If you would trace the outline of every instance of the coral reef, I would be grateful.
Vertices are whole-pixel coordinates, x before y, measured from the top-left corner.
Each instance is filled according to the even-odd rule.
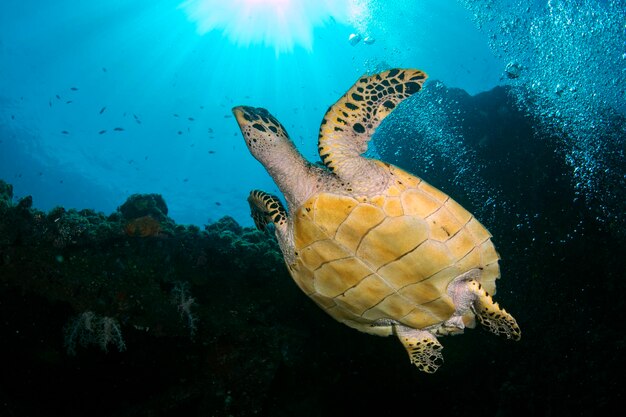
[[[41,327],[36,338],[47,340],[47,348],[54,358],[52,366],[60,372],[76,372],[97,355],[107,354],[109,366],[120,366],[123,361],[142,361],[145,349],[161,349],[152,359],[171,363],[154,363],[142,370],[145,375],[156,365],[188,381],[184,386],[203,409],[250,410],[260,407],[259,397],[252,394],[257,384],[268,386],[282,358],[286,336],[296,331],[282,327],[273,299],[276,290],[299,295],[282,266],[282,258],[274,238],[250,228],[243,228],[229,216],[205,227],[177,225],[167,215],[167,207],[162,197],[154,194],[133,196],[115,212],[107,216],[89,209],[79,210],[56,207],[45,213],[27,204],[14,204],[11,185],[0,181],[0,314],[9,324],[37,321]],[[174,405],[181,401],[180,387],[172,386],[166,397]],[[251,364],[241,358],[255,358],[259,349],[272,358]],[[20,352],[22,340],[18,339],[0,348]],[[245,387],[246,395],[233,392],[235,386]],[[100,412],[116,408],[116,403],[101,408]],[[176,365],[181,359],[173,360],[180,353],[184,366]],[[96,416],[91,405],[84,412]],[[68,363],[75,363],[76,369],[65,369]],[[22,316],[12,315],[13,311],[24,311]],[[6,327],[0,327],[3,341]],[[32,359],[23,359],[33,367]],[[23,304],[32,306],[26,312]],[[145,378],[139,374],[129,378]],[[296,304],[303,300],[293,297]]]
[[[118,210],[125,222],[124,227],[124,232],[130,236],[143,237],[153,237],[161,235],[165,233],[170,233],[175,225],[173,221],[167,216],[168,210],[166,203],[162,196],[158,194],[132,194],[118,209]]]
[[[168,209],[165,201],[161,195],[157,194],[132,194],[118,209],[119,211],[125,219],[130,220],[146,216],[150,216],[158,220],[167,220]]]
[[[13,197],[13,186],[0,179],[0,207],[7,207],[11,205]]]

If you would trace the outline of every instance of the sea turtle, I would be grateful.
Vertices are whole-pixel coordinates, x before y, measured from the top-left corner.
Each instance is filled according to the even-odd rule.
[[[462,333],[465,327],[474,327],[475,317],[492,332],[518,341],[521,332],[514,318],[494,302],[489,294],[495,293],[495,281],[499,276],[498,255],[490,239],[491,235],[474,216],[448,196],[416,176],[390,164],[362,156],[374,131],[385,117],[403,100],[420,90],[427,76],[424,72],[412,69],[392,69],[374,75],[361,77],[348,92],[327,111],[321,125],[318,147],[323,166],[307,162],[296,149],[282,124],[265,109],[243,106],[235,107],[233,111],[250,152],[267,170],[284,195],[289,211],[285,209],[278,197],[259,190],[253,190],[248,198],[254,223],[263,231],[272,223],[289,272],[299,287],[325,311],[338,321],[363,332],[384,336],[395,334],[407,350],[411,361],[422,371],[434,373],[443,361],[438,336]]]

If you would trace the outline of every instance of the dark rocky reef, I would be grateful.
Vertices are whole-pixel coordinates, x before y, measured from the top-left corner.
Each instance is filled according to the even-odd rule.
[[[166,216],[167,208],[161,195],[133,195],[118,211],[108,216],[87,209],[80,211],[58,207],[46,213],[12,201],[11,186],[0,180],[0,316],[1,352],[14,364],[2,374],[1,415],[80,415],[164,415],[169,410],[196,408],[208,413],[245,415],[261,408],[261,391],[268,390],[279,363],[290,360],[291,350],[298,346],[298,332],[288,314],[282,317],[281,309],[297,310],[302,300],[283,266],[274,238],[250,228],[243,228],[228,216],[205,228],[177,225]],[[18,401],[27,391],[38,394],[39,404]],[[130,222],[150,217],[151,221],[129,229]],[[38,374],[37,378],[25,378],[26,374]],[[91,386],[83,386],[86,378]]]

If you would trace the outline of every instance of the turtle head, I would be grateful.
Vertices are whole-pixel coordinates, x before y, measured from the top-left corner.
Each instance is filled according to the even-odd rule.
[[[249,150],[255,158],[265,165],[265,161],[272,158],[273,154],[284,152],[283,148],[295,148],[282,124],[264,108],[258,108],[246,106],[233,107],[233,111]]]
[[[283,125],[265,109],[246,106],[233,107],[233,111],[247,146],[251,153],[266,169],[285,196],[289,207],[298,207],[301,202],[311,194],[311,189],[316,183],[318,171],[311,168],[310,164],[302,157],[289,137]]]

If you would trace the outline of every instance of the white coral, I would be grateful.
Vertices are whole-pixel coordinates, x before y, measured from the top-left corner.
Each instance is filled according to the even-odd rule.
[[[120,352],[125,350],[126,348],[118,321],[114,318],[103,316],[99,316],[91,311],[85,311],[69,321],[65,328],[65,347],[69,355],[75,355],[77,343],[86,348],[88,345],[98,345],[104,352],[108,352],[108,344],[114,344]]]

